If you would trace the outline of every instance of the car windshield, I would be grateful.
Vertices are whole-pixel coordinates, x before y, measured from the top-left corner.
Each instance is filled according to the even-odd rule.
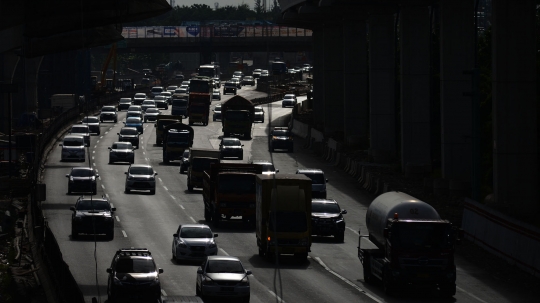
[[[99,200],[81,200],[77,205],[77,210],[109,210],[110,212],[110,205],[107,201]]]
[[[121,128],[120,134],[123,135],[137,135],[138,133],[137,129],[133,128],[123,128],[122,130]]]
[[[103,107],[102,110],[104,112],[113,112],[115,111],[115,107],[107,106],[105,107]]]
[[[172,104],[174,107],[179,106],[183,107],[187,107],[188,103],[188,100],[182,99],[173,99]]]
[[[86,126],[87,127],[79,126],[74,126],[73,128],[72,126],[71,133],[88,133],[88,127]]]
[[[170,97],[172,95],[171,92],[162,92],[160,96]]]
[[[137,98],[146,98],[146,94],[142,93],[138,93],[134,96]]]
[[[129,169],[129,173],[135,175],[152,175],[153,173],[153,169],[150,167],[132,167]]]
[[[324,178],[324,174],[318,173],[310,174],[312,173],[306,173],[304,174],[312,180],[312,184],[322,184],[326,183]]]
[[[133,149],[132,144],[127,142],[123,143],[115,143],[112,145],[112,149]]]
[[[255,194],[255,186],[256,180],[254,174],[221,174],[219,177],[219,186],[218,191],[221,193],[228,193],[243,194],[241,193]]]
[[[139,106],[131,106],[128,108],[128,112],[131,111],[141,111],[141,107]]]
[[[168,86],[170,87],[167,87],[167,90],[171,91],[169,90],[174,90],[178,87],[176,86]]]
[[[69,138],[71,139],[64,139],[63,146],[79,146],[84,145],[82,138],[80,139],[73,139]]]
[[[136,124],[141,123],[141,119],[137,117],[130,117],[126,119],[126,124]]]
[[[256,107],[254,108],[256,113],[262,113],[263,111],[264,110],[260,107]]]
[[[209,228],[191,227],[185,227],[181,228],[180,236],[182,238],[211,238],[214,236]]]
[[[312,212],[315,213],[340,213],[340,209],[338,205],[335,203],[329,203],[313,202],[312,205]]]
[[[160,93],[164,90],[161,88],[153,88],[152,87],[151,92],[156,93]]]
[[[222,145],[225,146],[241,146],[241,142],[239,140],[235,140],[225,139],[222,141]]]
[[[143,101],[142,105],[155,105],[155,102],[153,101]]]
[[[154,99],[154,101],[165,100],[166,98],[163,94],[162,95],[156,96]]]
[[[155,272],[155,264],[151,259],[147,258],[120,258],[116,264],[116,272],[121,273],[150,273]]]
[[[274,130],[273,133],[274,136],[289,136],[289,131],[287,130]]]
[[[238,273],[240,274],[245,273],[244,269],[240,261],[228,260],[210,260],[207,262],[206,273]]]
[[[220,106],[222,105],[217,105],[214,110],[217,112],[220,112],[222,107]]]
[[[286,95],[285,94],[284,99],[289,99],[293,100],[296,98],[292,95]]]
[[[83,118],[82,122],[85,123],[99,123],[99,119],[96,117],[86,117],[84,118]]]
[[[153,113],[159,113],[159,110],[155,108],[149,108],[148,110],[147,108],[146,114]]]
[[[94,176],[94,171],[89,169],[73,169],[71,172],[71,176],[76,177],[87,177]]]
[[[447,249],[451,247],[451,234],[447,224],[429,223],[431,222],[412,223],[408,222],[407,224],[396,224],[392,226],[391,233],[392,243],[395,243],[396,247],[404,249],[422,250],[437,249]]]

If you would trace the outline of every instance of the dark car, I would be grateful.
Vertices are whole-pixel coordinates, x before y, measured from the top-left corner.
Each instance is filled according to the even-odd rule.
[[[93,168],[85,167],[73,167],[68,175],[67,173],[65,178],[68,178],[68,194],[75,192],[91,193],[95,195],[97,192],[97,179],[100,174],[96,174]]]
[[[242,80],[242,85],[249,85],[254,86],[255,84],[255,79],[251,76],[245,76]]]
[[[220,120],[222,119],[221,106],[221,104],[218,104],[213,110],[213,121]]]
[[[106,270],[108,274],[108,280],[107,293],[109,302],[116,302],[123,299],[127,302],[131,302],[143,300],[147,300],[151,302],[157,302],[161,300],[161,286],[159,274],[163,273],[163,269],[157,267],[150,251],[145,248],[124,248],[117,251],[114,256],[110,267]]]
[[[242,83],[240,79],[241,78],[232,78],[230,81],[234,83],[235,83],[235,84],[237,88],[237,89],[241,89],[242,87]]]
[[[156,185],[155,178],[157,174],[150,165],[140,164],[130,165],[127,172],[125,172],[126,176],[125,187],[125,192],[129,193],[133,190],[149,190],[151,194],[155,194]]]
[[[88,125],[78,124],[74,125],[73,125],[69,132],[70,135],[75,135],[82,136],[84,139],[85,145],[88,146],[90,145],[90,130]]]
[[[230,81],[226,81],[224,85],[224,89],[223,94],[226,95],[227,93],[231,93],[235,95],[237,94],[237,87],[236,82]]]
[[[294,148],[293,138],[290,130],[286,127],[274,127],[270,134],[270,151],[272,152],[277,149],[284,149],[290,151],[288,152],[293,152]]]
[[[180,166],[180,174],[181,174],[187,171],[189,164],[189,159],[190,153],[189,149],[186,149],[183,154],[182,157],[182,162]]]
[[[100,122],[108,121],[112,121],[116,123],[118,121],[118,117],[116,107],[112,106],[103,106],[100,112],[100,118],[99,116]]]
[[[209,226],[204,224],[183,224],[178,227],[177,231],[173,234],[172,251],[172,256],[173,260],[182,261],[180,260],[191,261],[201,261],[212,255],[217,255],[218,249],[215,239],[218,235],[213,233]]]
[[[169,99],[164,96],[160,96],[162,95],[154,97],[155,107],[159,109],[163,109],[167,110],[168,109]]]
[[[250,302],[250,284],[248,276],[252,274],[251,270],[246,270],[243,266],[239,258],[230,256],[209,256],[197,270],[196,291],[197,296],[200,296],[206,303],[208,298],[222,298],[233,299],[233,302]]]
[[[71,228],[71,235],[72,239],[76,239],[81,233],[91,235],[105,234],[108,239],[112,240],[114,237],[114,222],[113,213],[116,209],[112,207],[108,200],[104,197],[100,198],[93,198],[79,197],[75,205],[70,207],[72,211]]]
[[[143,124],[143,119],[139,117],[128,117],[124,123],[125,127],[135,127],[138,131],[139,133],[143,134],[144,129]]]
[[[254,109],[254,122],[259,122],[264,123],[264,114],[265,114],[264,110],[262,106],[255,106]]]
[[[243,146],[244,146],[238,138],[222,138],[221,142],[219,146],[219,150],[221,151],[221,159],[225,158],[232,157],[238,158],[239,160],[243,160]]]
[[[131,98],[120,98],[117,108],[118,108],[118,111],[124,110],[124,109],[126,110],[131,106],[133,101],[132,100]]]
[[[138,130],[134,127],[123,127],[118,134],[118,141],[123,142],[130,142],[134,147],[138,148],[139,146],[139,138],[140,134]]]
[[[312,224],[312,235],[325,236],[334,236],[335,240],[340,243],[344,241],[345,223],[343,216],[347,211],[341,209],[338,203],[332,199],[312,199]]]
[[[321,198],[326,199],[327,197],[326,183],[329,181],[325,177],[324,172],[320,169],[305,168],[303,169],[298,169],[296,173],[299,174],[304,174],[312,180],[312,198]]]
[[[161,112],[159,109],[155,108],[148,108],[144,114],[144,122],[150,122],[148,121],[154,122],[157,120],[157,116],[161,114]]]
[[[133,147],[132,143],[128,142],[114,142],[111,147],[108,147],[109,151],[109,164],[117,162],[128,162],[132,164],[134,163],[134,152],[135,148]]]

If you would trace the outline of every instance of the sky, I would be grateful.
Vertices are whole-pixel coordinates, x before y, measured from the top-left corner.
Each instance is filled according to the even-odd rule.
[[[181,6],[183,5],[190,6],[194,4],[205,4],[213,8],[214,8],[214,3],[218,2],[220,7],[221,7],[229,5],[236,6],[244,3],[249,5],[250,9],[253,9],[255,1],[253,0],[172,0],[174,1],[176,6]],[[273,3],[273,0],[267,0],[267,6],[269,3]],[[171,0],[166,0],[169,1]]]

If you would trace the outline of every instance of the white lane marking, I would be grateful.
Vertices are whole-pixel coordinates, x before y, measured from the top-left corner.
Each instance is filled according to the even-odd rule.
[[[102,137],[104,136],[100,136],[100,139],[104,138]]]
[[[142,149],[144,149],[145,148],[143,144]]]
[[[181,209],[185,210],[184,206],[183,205],[179,205]]]
[[[105,189],[105,186],[103,184],[101,185],[102,189]]]
[[[145,158],[146,161],[149,161],[149,158]]]
[[[196,223],[196,220],[192,217],[190,215],[190,219],[195,223]]]
[[[120,222],[120,218],[117,216],[116,215],[116,219],[119,223]]]
[[[113,203],[110,203],[112,209],[114,207]]]
[[[357,290],[370,298],[376,302],[381,303],[383,302],[367,292],[358,286],[354,283],[342,276],[330,269],[319,257],[312,258],[317,261],[322,267],[330,273],[337,277]]]
[[[172,199],[176,200],[174,199],[177,199],[172,195],[170,195]]]
[[[105,194],[106,197],[109,198],[109,194]],[[111,202],[111,208],[113,204]]]
[[[162,182],[162,179],[160,178],[157,179],[161,182]]]
[[[462,292],[479,301],[479,302],[486,303],[487,303],[487,302],[474,295],[473,294],[466,291],[460,287],[456,287],[458,290]]]
[[[143,153],[144,154],[145,154],[144,150]]]
[[[96,166],[96,164],[97,163],[93,162],[93,166]]]
[[[284,303],[286,302],[282,299],[272,291],[270,290],[268,290],[271,295],[277,298],[277,302]]]
[[[162,295],[166,297],[167,295],[167,294],[164,289],[161,289],[161,291]]]
[[[98,169],[95,169],[96,174],[98,171]]]
[[[353,229],[349,227],[345,227],[350,230],[354,233],[354,234],[359,235],[359,233]]]
[[[92,156],[92,160],[96,159],[94,158],[96,157]]]
[[[168,191],[168,188],[165,186],[162,187],[167,191]]]
[[[95,153],[95,150],[92,152]],[[97,146],[93,147],[96,148],[96,147]]]
[[[123,233],[124,237],[127,237],[127,235],[125,231],[123,229],[122,231],[122,235]]]
[[[220,251],[227,256],[229,256],[229,255],[223,248],[219,248]]]

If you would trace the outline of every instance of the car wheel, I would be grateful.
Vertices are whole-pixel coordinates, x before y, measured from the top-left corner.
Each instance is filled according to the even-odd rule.
[[[247,303],[251,302],[250,301],[250,296],[248,295],[247,297],[242,300],[242,302]]]
[[[189,181],[188,183],[188,191],[192,192],[193,191],[193,187]]]
[[[206,222],[210,222],[212,218],[211,213],[205,206],[204,213],[204,218]]]
[[[71,188],[69,185],[68,188],[68,192],[66,193],[71,194],[72,192]]]

